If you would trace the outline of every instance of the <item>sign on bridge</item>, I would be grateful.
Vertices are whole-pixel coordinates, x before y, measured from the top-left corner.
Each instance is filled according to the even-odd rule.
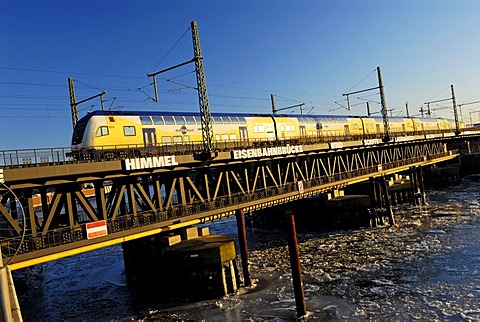
[[[91,239],[99,237],[105,236],[109,233],[108,232],[106,224],[106,220],[102,220],[94,222],[88,223],[86,225],[87,239]]]

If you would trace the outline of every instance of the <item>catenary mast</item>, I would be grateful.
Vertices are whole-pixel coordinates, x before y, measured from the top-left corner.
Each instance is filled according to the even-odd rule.
[[[210,109],[203,62],[203,57],[201,51],[197,25],[196,21],[192,21],[191,26],[193,42],[194,56],[197,85],[197,90],[199,99],[199,103],[201,119],[203,143],[204,152],[208,153],[212,152],[215,148],[213,140],[213,128],[211,120],[211,114]]]

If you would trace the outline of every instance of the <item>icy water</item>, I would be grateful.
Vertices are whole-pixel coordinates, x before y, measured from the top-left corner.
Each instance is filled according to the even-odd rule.
[[[299,234],[298,238],[308,314],[302,321],[363,321],[370,320],[393,321],[480,321],[480,182],[464,180],[461,184],[427,192],[428,205],[421,207],[409,206],[395,209],[397,226],[357,230]],[[255,283],[254,287],[240,290],[238,294],[215,300],[191,302],[151,297],[129,287],[123,274],[122,247],[116,246],[37,266],[31,269],[30,290],[19,298],[24,321],[296,321],[296,312],[286,238],[284,232],[247,229],[251,273]],[[210,232],[236,236],[235,219],[228,219],[210,225]]]

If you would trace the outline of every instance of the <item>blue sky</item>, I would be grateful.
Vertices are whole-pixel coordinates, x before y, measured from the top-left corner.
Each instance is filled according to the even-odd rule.
[[[282,107],[304,102],[308,113],[324,114],[366,115],[365,100],[380,101],[376,91],[351,96],[353,108],[332,110],[344,103],[342,93],[378,86],[375,68],[381,67],[387,103],[394,115],[405,115],[405,101],[409,103],[410,114],[418,114],[422,103],[451,97],[450,84],[454,85],[458,104],[480,100],[480,40],[479,1],[468,0],[460,1],[427,0],[423,1],[320,1],[211,1],[29,1],[19,0],[0,3],[0,150],[69,146],[72,129],[67,78],[74,77],[77,102],[105,90],[105,108],[131,110],[153,110],[198,111],[198,105],[193,64],[159,75],[159,104],[149,98],[154,96],[147,73],[160,70],[191,59],[193,55],[191,34],[188,29],[192,20],[197,21],[212,112],[244,112],[267,113],[271,112],[270,93],[275,93],[277,106]],[[479,122],[480,108],[480,103],[462,107],[463,120]],[[451,101],[431,105],[436,116],[453,118]],[[79,105],[80,117],[90,109],[101,109],[99,99]],[[370,109],[377,112],[380,106],[373,102]]]

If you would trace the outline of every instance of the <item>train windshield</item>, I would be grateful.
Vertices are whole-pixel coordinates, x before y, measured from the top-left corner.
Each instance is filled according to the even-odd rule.
[[[87,122],[78,122],[75,127],[74,132],[72,138],[72,145],[76,145],[82,143],[84,134],[86,128]]]

